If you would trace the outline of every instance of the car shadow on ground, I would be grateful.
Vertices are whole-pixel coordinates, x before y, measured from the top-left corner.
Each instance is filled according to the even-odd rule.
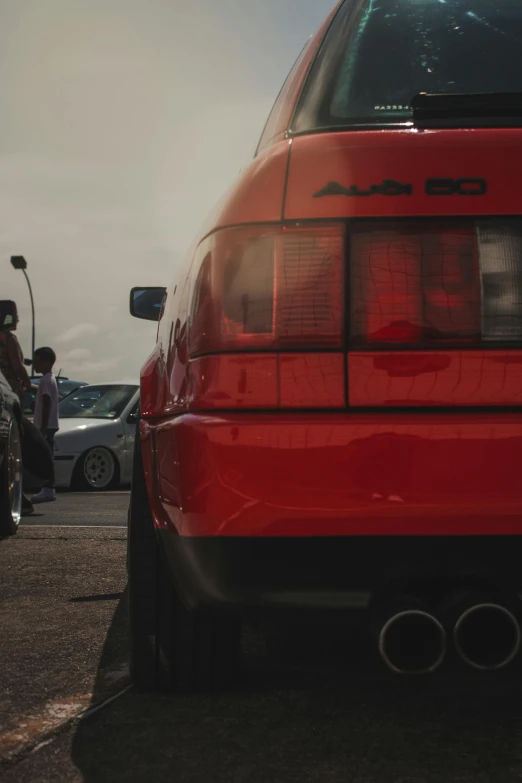
[[[522,678],[518,669],[489,676],[448,665],[445,670],[430,677],[404,677],[391,675],[376,664],[366,631],[355,626],[341,630],[309,624],[298,626],[286,625],[284,635],[279,628],[277,653],[268,654],[265,634],[253,628],[245,631],[241,675],[236,687],[224,693],[184,695],[143,695],[132,690],[79,725],[73,741],[72,756],[86,783],[144,781],[167,781],[216,783],[271,781],[275,783],[348,781],[366,783],[509,783],[522,778]],[[94,700],[107,695],[107,672],[125,664],[127,598],[125,593],[117,607],[101,658]]]

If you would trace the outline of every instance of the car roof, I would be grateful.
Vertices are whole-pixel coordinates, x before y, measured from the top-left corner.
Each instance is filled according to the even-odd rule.
[[[123,386],[134,387],[138,389],[140,385],[138,381],[133,382],[123,381],[111,381],[109,382],[103,382],[87,384],[81,388],[83,389],[87,389],[91,387],[108,386]]]
[[[55,376],[55,379],[58,384],[68,384],[70,385],[77,384],[77,387],[82,387],[88,385],[87,382],[77,380],[58,376]],[[37,384],[43,376],[39,375],[31,375],[30,378],[31,382]]]

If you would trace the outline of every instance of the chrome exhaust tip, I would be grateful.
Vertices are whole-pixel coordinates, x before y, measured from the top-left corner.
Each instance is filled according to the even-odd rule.
[[[414,606],[391,613],[382,626],[378,634],[378,649],[382,660],[391,671],[401,674],[426,674],[434,672],[443,662],[446,652],[446,634],[443,626],[432,614],[424,609]]]
[[[522,637],[520,625],[515,615],[505,606],[494,601],[484,601],[470,606],[461,613],[455,623],[453,631],[454,646],[461,660],[471,667],[480,670],[497,670],[505,667],[511,663],[520,651]]]

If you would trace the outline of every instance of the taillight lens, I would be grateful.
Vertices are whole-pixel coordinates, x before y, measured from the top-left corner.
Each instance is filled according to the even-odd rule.
[[[482,333],[486,340],[517,341],[522,339],[522,221],[507,221],[503,224],[492,221],[479,224],[477,228],[478,243],[480,250],[480,264],[482,291]]]
[[[478,343],[496,341],[510,342],[522,339],[522,222],[517,219],[495,220],[487,221],[467,221],[447,223],[404,221],[361,224],[352,231],[350,247],[351,291],[351,342],[355,345],[434,345]]]
[[[257,226],[222,230],[207,238],[199,248],[196,264],[197,273],[191,296],[189,346],[191,356],[225,352],[288,349],[322,350],[341,347],[343,338],[344,268],[344,226],[340,224],[317,224],[305,226]]]

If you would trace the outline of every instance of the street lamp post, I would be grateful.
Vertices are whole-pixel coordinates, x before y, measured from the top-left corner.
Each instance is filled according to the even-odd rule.
[[[23,271],[29,290],[32,314],[32,341],[31,364],[35,351],[35,312],[33,294],[29,278],[26,271],[27,267],[27,263],[24,256],[11,256],[11,263],[14,269]]]

